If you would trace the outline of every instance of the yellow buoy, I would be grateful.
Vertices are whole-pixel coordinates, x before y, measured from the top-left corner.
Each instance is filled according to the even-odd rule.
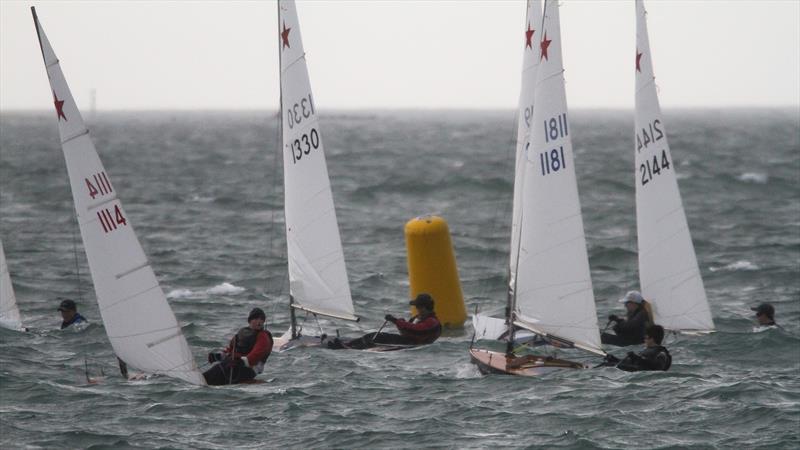
[[[410,299],[414,298],[421,293],[428,293],[433,297],[435,313],[444,327],[461,329],[466,318],[466,312],[448,226],[443,218],[436,216],[422,216],[413,219],[406,223],[405,232],[410,289]],[[411,307],[414,316],[417,308]]]

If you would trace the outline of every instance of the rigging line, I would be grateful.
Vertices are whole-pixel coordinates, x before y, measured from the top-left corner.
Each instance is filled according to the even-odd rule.
[[[80,273],[77,250],[77,241],[75,233],[75,229],[78,221],[77,212],[73,215],[74,220],[71,227],[72,235],[73,252],[77,285],[77,295],[79,303],[83,303],[82,293],[82,289]]]
[[[282,64],[282,49],[279,49],[278,55],[279,57],[278,72],[279,84],[279,102],[277,110],[277,123],[275,135],[275,151],[272,152],[272,193],[277,201],[280,197],[279,192],[279,172],[282,166],[283,120],[283,115]],[[269,246],[269,255],[275,255],[275,246],[277,222],[276,219],[276,209],[273,205],[269,205],[270,209]],[[288,265],[283,278],[273,295],[279,299],[282,294],[289,279],[288,269]],[[279,2],[276,2],[277,12],[278,28],[280,28],[281,20],[281,7]],[[267,272],[265,288],[268,293],[274,288],[270,285],[270,278]],[[285,258],[282,250],[278,259],[288,259],[288,253]],[[273,314],[278,302],[273,302]],[[285,207],[285,200],[281,204]],[[281,193],[285,197],[285,192]],[[283,247],[285,252],[286,246]]]

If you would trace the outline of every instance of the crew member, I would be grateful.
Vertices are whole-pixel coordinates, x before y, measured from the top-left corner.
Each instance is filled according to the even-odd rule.
[[[343,343],[338,338],[328,343],[328,348],[335,349],[347,348],[352,349],[364,349],[374,347],[378,345],[396,345],[415,346],[433,343],[441,335],[441,325],[434,312],[434,300],[429,294],[421,293],[409,304],[416,307],[418,315],[408,320],[397,318],[392,315],[385,315],[385,321],[394,323],[400,334],[376,332]]]
[[[629,352],[624,360],[620,361],[611,354],[606,355],[606,360],[612,365],[616,363],[616,367],[622,370],[631,372],[636,371],[666,371],[670,368],[672,360],[671,356],[666,348],[661,345],[664,335],[664,330],[662,326],[658,325],[649,325],[646,330],[645,335],[645,349],[639,353]]]
[[[89,322],[77,311],[77,307],[75,301],[68,299],[64,299],[60,304],[57,310],[61,313],[62,321],[60,329],[64,329],[72,325],[76,325]]]
[[[625,318],[621,318],[613,314],[609,316],[609,322],[616,322],[612,328],[615,334],[603,332],[601,335],[601,343],[618,346],[624,346],[640,344],[644,342],[645,329],[652,321],[649,304],[638,291],[629,291],[624,298],[619,301],[625,305],[627,313]]]
[[[756,307],[753,307],[750,309],[756,313],[756,321],[760,327],[778,327],[774,320],[775,311],[773,305],[766,303],[762,303]]]
[[[271,333],[264,328],[266,316],[263,310],[255,307],[248,316],[248,326],[244,327],[237,332],[228,345],[221,353],[209,353],[208,357],[209,363],[214,364],[203,375],[208,385],[222,385],[246,382],[254,378],[263,371],[264,365],[272,350],[273,340]]]

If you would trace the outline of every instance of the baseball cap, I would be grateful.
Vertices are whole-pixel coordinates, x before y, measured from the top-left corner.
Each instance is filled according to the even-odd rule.
[[[69,310],[74,311],[77,309],[76,304],[73,300],[67,299],[66,299],[62,301],[61,302],[57,310],[58,311],[65,311]]]
[[[774,308],[771,304],[767,303],[763,303],[755,307],[751,307],[751,310],[756,312],[756,315],[760,315],[765,314],[769,319],[774,319]]]
[[[626,303],[630,302],[638,304],[641,304],[644,300],[640,292],[634,290],[628,292],[623,298],[618,301],[621,303]]]
[[[425,293],[417,294],[417,297],[409,303],[411,306],[422,307],[432,310],[434,306],[434,300],[429,294]]]

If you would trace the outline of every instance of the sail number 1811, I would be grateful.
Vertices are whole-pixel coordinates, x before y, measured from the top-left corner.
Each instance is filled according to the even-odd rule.
[[[547,175],[556,172],[566,167],[566,161],[563,146],[540,153],[540,164],[542,175]],[[543,121],[545,141],[547,143],[568,136],[568,125],[566,112]]]

